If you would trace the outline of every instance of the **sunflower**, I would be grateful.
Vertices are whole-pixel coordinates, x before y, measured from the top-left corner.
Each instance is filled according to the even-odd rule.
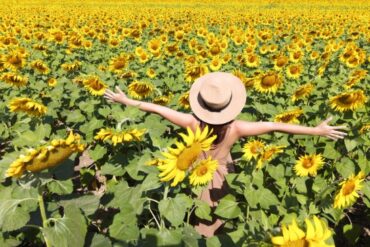
[[[95,96],[99,96],[103,95],[107,86],[104,82],[102,82],[98,76],[94,75],[90,75],[85,79],[83,81],[84,86],[91,94]]]
[[[118,142],[119,143],[125,142],[140,141],[142,140],[142,136],[146,133],[146,129],[134,129],[126,131],[117,131],[110,129],[104,128],[99,130],[99,132],[95,135],[94,139],[96,140],[100,140],[104,141],[109,140],[113,143],[113,146],[116,146]]]
[[[216,138],[218,136],[214,135],[210,136],[211,131],[209,131],[207,126],[201,131],[198,125],[194,134],[189,127],[187,129],[188,135],[181,133],[180,135],[185,143],[179,142],[175,142],[176,148],[168,148],[168,152],[162,152],[162,155],[166,158],[163,165],[158,166],[158,168],[161,172],[159,175],[161,181],[169,181],[173,179],[171,186],[176,186],[179,182],[183,181],[188,170],[198,158],[202,151],[208,151],[211,147],[212,143]]]
[[[364,105],[367,100],[367,98],[362,90],[355,90],[357,91],[345,92],[340,94],[336,96],[330,98],[330,104],[332,108],[338,111],[342,112],[350,110],[354,110]]]
[[[158,96],[153,99],[153,103],[161,105],[167,105],[170,101],[173,95],[172,93],[167,94],[169,95],[164,95]]]
[[[301,114],[302,116],[303,111],[300,109],[294,109],[296,110],[287,111],[283,113],[276,115],[274,120],[275,122],[292,123],[299,123],[299,120],[297,119]]]
[[[282,70],[283,67],[289,62],[289,58],[283,55],[279,55],[281,56],[277,56],[274,60],[274,69],[277,70]]]
[[[49,78],[47,82],[49,86],[54,87],[56,86],[57,82],[58,81],[54,78],[50,78],[50,80]]]
[[[109,70],[115,73],[122,73],[124,69],[128,66],[129,60],[128,56],[125,54],[121,53],[119,56],[115,57],[112,58],[109,62]]]
[[[246,89],[254,88],[253,87],[256,79],[254,77],[250,78],[246,77],[244,73],[242,71],[238,70],[234,70],[232,73],[236,76],[241,79]]]
[[[216,57],[213,57],[211,61],[209,66],[212,71],[217,71],[221,68],[222,64],[222,62],[218,56],[214,56]]]
[[[248,161],[252,160],[252,158],[256,159],[259,155],[261,155],[264,150],[265,144],[263,141],[255,140],[254,140],[247,142],[243,147],[243,153],[244,153],[243,157],[245,157]]]
[[[139,62],[144,64],[145,63],[148,61],[149,61],[150,57],[148,53],[144,52],[140,54],[139,58]]]
[[[269,161],[274,157],[272,156],[278,153],[282,153],[283,152],[283,148],[285,148],[285,146],[279,146],[269,145],[265,147],[263,151],[259,157],[256,168],[258,169],[262,168],[263,164]]]
[[[190,83],[191,82],[192,82],[196,79],[208,73],[209,71],[207,66],[206,65],[195,63],[197,64],[190,64],[186,63],[185,74],[185,80]]]
[[[17,74],[12,72],[8,72],[1,75],[0,79],[4,81],[8,84],[19,87],[24,86],[27,84],[28,80],[28,78]]]
[[[184,93],[180,96],[180,97],[178,101],[179,105],[183,108],[185,109],[189,109],[190,108],[189,97],[189,91]]]
[[[12,70],[15,71],[20,69],[23,68],[26,62],[27,52],[23,49],[19,49],[17,50],[12,50],[7,54],[5,55],[3,59],[4,67]]]
[[[293,64],[289,66],[288,66],[286,70],[286,73],[288,78],[297,79],[299,78],[303,70],[303,65],[301,64]]]
[[[318,170],[322,168],[324,164],[323,158],[321,154],[315,155],[317,154],[311,154],[313,155],[308,155],[300,156],[294,167],[294,169],[297,175],[302,177],[310,175],[312,176],[316,176]]]
[[[164,164],[164,160],[159,158],[156,158],[152,160],[146,162],[145,164],[149,166],[159,166]]]
[[[152,68],[148,68],[146,72],[146,75],[150,78],[154,78],[156,75],[156,73],[154,69]]]
[[[33,116],[40,117],[46,114],[47,110],[47,107],[42,104],[35,101],[29,98],[25,98],[21,97],[19,98],[15,98],[11,100],[8,106],[11,112],[24,112],[29,115]]]
[[[282,85],[282,81],[279,74],[273,71],[269,72],[265,73],[267,74],[261,74],[257,80],[255,81],[254,86],[257,91],[264,93],[276,93],[277,89]]]
[[[153,39],[149,41],[148,40],[147,46],[150,53],[152,53],[152,55],[156,57],[160,55],[161,47],[161,40],[159,39]]]
[[[147,97],[152,93],[154,89],[154,85],[153,84],[149,82],[145,82],[134,80],[128,87],[128,92],[130,96],[137,99],[141,99]]]
[[[210,156],[205,160],[200,161],[193,169],[189,177],[190,183],[190,184],[194,186],[207,184],[208,182],[212,180],[214,173],[217,169],[218,165],[218,161],[216,160],[212,160]]]
[[[292,50],[294,51],[290,52],[289,57],[290,57],[290,61],[294,62],[292,63],[297,63],[303,58],[304,54],[305,53],[301,50]]]
[[[40,73],[44,74],[48,74],[50,71],[50,70],[46,64],[41,60],[36,60],[31,62],[31,66],[32,68]]]
[[[62,69],[68,72],[71,72],[76,71],[80,69],[81,69],[81,62],[77,61],[75,61],[71,63],[64,63],[61,65]]]
[[[249,53],[251,54],[246,54],[245,59],[245,65],[250,68],[254,68],[258,67],[260,63],[260,59],[259,59],[258,55],[257,55],[253,53]]]
[[[306,83],[298,88],[293,94],[291,98],[293,102],[297,101],[299,99],[305,98],[309,95],[310,95],[312,91],[314,86],[310,83]]]
[[[339,191],[336,195],[334,201],[334,208],[340,208],[340,209],[349,207],[350,206],[356,201],[359,196],[357,192],[358,191],[363,187],[362,183],[365,175],[363,171],[360,171],[356,176],[353,174],[348,178],[340,183],[341,187]]]
[[[364,134],[365,132],[370,130],[370,123],[367,123],[363,125],[359,131],[360,134]]]
[[[306,232],[299,228],[297,224],[295,218],[289,226],[282,225],[282,236],[276,236],[271,238],[272,243],[276,246],[286,246],[284,247],[293,246],[312,246],[329,247],[333,247],[336,245],[326,242],[332,242],[332,232],[331,230],[324,221],[313,215],[313,224],[311,219],[307,218],[305,219],[306,227]]]
[[[20,155],[19,158],[14,161],[6,171],[6,177],[12,177],[19,178],[25,171],[38,172],[42,170],[57,166],[65,160],[74,152],[81,152],[85,149],[85,145],[80,143],[80,136],[77,134],[75,134],[71,131],[69,135],[66,139],[55,139],[51,141],[50,145],[40,147],[36,149],[28,149],[25,155]]]

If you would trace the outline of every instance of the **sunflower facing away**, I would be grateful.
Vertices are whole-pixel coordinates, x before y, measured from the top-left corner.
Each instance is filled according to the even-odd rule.
[[[116,146],[117,144],[118,143],[136,141],[141,141],[143,136],[146,131],[146,129],[134,129],[126,131],[118,131],[120,132],[110,129],[100,129],[98,133],[95,135],[94,139],[96,140],[100,140],[105,141],[110,140],[113,144],[113,146]]]
[[[8,72],[1,75],[0,80],[4,81],[4,82],[13,86],[18,86],[16,87],[24,86],[27,84],[28,80],[28,78],[17,74],[12,72]]]
[[[50,145],[40,147],[36,149],[29,149],[25,155],[20,155],[10,166],[6,172],[6,177],[12,177],[19,178],[25,171],[38,172],[42,170],[57,166],[58,165],[65,160],[74,152],[81,152],[85,149],[85,145],[80,143],[80,136],[77,134],[73,134],[71,130],[69,136],[65,139],[56,139],[51,141]]]
[[[24,112],[29,115],[33,116],[40,117],[46,114],[47,110],[47,107],[42,104],[35,101],[33,99],[20,97],[21,98],[16,98],[11,100],[8,106],[11,112]]]
[[[292,223],[287,226],[283,225],[281,226],[283,236],[275,236],[271,238],[272,243],[276,246],[281,246],[288,247],[292,246],[303,247],[309,246],[326,247],[334,247],[335,245],[327,242],[332,242],[332,232],[331,230],[324,221],[313,215],[313,224],[311,219],[307,218],[305,219],[306,227],[306,232],[299,227],[294,218]]]
[[[331,98],[330,99],[330,104],[332,108],[340,112],[352,110],[352,111],[364,105],[367,100],[367,98],[362,90],[355,90],[357,91],[345,92]]]
[[[334,208],[340,208],[340,209],[349,207],[350,206],[356,201],[359,196],[357,192],[358,191],[363,187],[362,183],[365,175],[363,171],[360,171],[356,176],[353,174],[348,178],[344,181],[340,183],[341,187],[339,191],[336,195],[334,201]]]
[[[282,153],[283,152],[283,148],[285,148],[285,146],[281,146],[269,145],[265,147],[263,151],[259,157],[256,168],[259,169],[261,169],[262,168],[264,163],[269,161],[272,160],[274,155],[278,153]]]
[[[162,155],[166,158],[162,165],[158,165],[158,169],[161,171],[159,175],[161,181],[168,181],[173,180],[170,186],[176,186],[179,182],[183,181],[188,170],[198,158],[202,151],[207,151],[211,148],[212,142],[216,139],[216,135],[211,136],[211,131],[209,131],[207,126],[201,131],[198,125],[194,134],[189,127],[187,129],[188,135],[181,133],[180,134],[184,142],[175,142],[176,148],[168,148],[168,152],[162,152]]]
[[[313,155],[308,155],[300,156],[294,167],[295,173],[299,176],[303,177],[308,175],[315,176],[317,175],[317,171],[323,167],[324,163],[323,158],[321,154],[311,154]]]

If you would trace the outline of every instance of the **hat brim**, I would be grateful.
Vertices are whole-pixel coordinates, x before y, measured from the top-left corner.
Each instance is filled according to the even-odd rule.
[[[198,118],[207,123],[217,125],[223,124],[229,122],[237,117],[237,116],[242,110],[245,105],[246,101],[246,92],[245,87],[241,80],[237,77],[232,74],[224,72],[213,72],[205,75],[196,79],[191,88],[189,94],[189,101],[191,108],[193,112]],[[208,80],[216,80],[226,84],[226,86],[231,89],[231,100],[227,106],[223,109],[219,111],[215,111],[208,108],[201,99],[199,93],[202,83]]]

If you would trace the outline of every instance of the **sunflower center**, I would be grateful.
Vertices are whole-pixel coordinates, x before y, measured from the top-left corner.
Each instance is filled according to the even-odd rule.
[[[291,67],[290,70],[291,74],[297,74],[298,72],[298,68],[295,66]]]
[[[187,170],[198,157],[202,150],[201,148],[201,144],[197,142],[198,143],[195,143],[191,146],[185,149],[179,156],[177,162],[177,168],[184,171]]]
[[[307,247],[309,246],[309,242],[304,239],[301,239],[293,241],[285,242],[284,246],[289,247]]]
[[[120,69],[124,67],[125,67],[125,62],[121,60],[119,60],[114,63],[114,68],[116,69]]]
[[[308,158],[304,160],[302,164],[303,167],[307,169],[313,166],[313,162],[311,158]]]
[[[343,191],[342,192],[344,196],[351,194],[354,191],[355,187],[355,183],[351,180],[347,182],[346,183],[343,187]]]
[[[274,75],[267,75],[263,77],[262,80],[262,84],[265,86],[271,86],[275,85],[277,80],[276,81],[276,76]]]
[[[206,166],[201,166],[201,167],[197,169],[196,173],[198,176],[202,176],[206,174],[208,170]]]
[[[339,101],[344,104],[351,104],[356,101],[357,97],[357,95],[352,95],[348,94],[346,95],[342,95],[344,96],[340,97]]]

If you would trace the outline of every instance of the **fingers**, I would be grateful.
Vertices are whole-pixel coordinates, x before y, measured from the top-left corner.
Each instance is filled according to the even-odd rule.
[[[118,92],[123,94],[123,93],[119,87],[120,86],[117,86],[115,87]]]
[[[346,136],[347,134],[347,133],[333,130],[332,133],[338,135]]]
[[[347,129],[347,126],[330,126],[334,129]]]
[[[330,136],[331,135],[325,135],[325,137],[330,138],[328,139],[337,140],[335,138]]]

